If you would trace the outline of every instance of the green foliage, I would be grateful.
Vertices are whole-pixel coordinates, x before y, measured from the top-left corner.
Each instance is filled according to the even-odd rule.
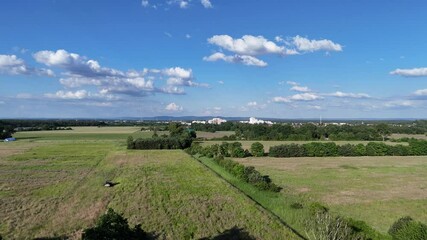
[[[403,217],[397,220],[390,228],[388,232],[391,236],[392,236],[393,240],[422,240],[427,239],[427,225],[424,224],[420,222],[414,221],[411,217],[407,216],[408,217]]]
[[[128,149],[184,149],[190,147],[192,143],[192,139],[190,138],[165,137],[167,138],[139,138],[133,141],[132,143],[128,142]],[[129,137],[128,140],[130,140]]]
[[[127,141],[127,148],[130,149],[134,149],[135,147],[134,142],[134,138],[132,136],[128,136]]]
[[[181,123],[175,122],[171,122],[170,124],[169,122],[168,128],[171,137],[177,137],[183,135],[184,131],[185,133],[185,128]]]
[[[303,204],[299,203],[300,202],[297,202],[290,204],[290,207],[293,209],[303,209]]]
[[[270,147],[269,154],[270,157],[322,157],[345,156],[398,156],[421,155],[427,155],[427,141],[423,140],[410,140],[409,146],[399,145],[390,145],[380,142],[369,142],[366,146],[362,144],[353,145],[351,144],[347,144],[339,146],[332,142],[329,143],[313,142],[300,145],[296,144],[287,144]]]
[[[260,143],[260,142],[256,142],[252,144],[250,150],[251,155],[255,156],[256,157],[260,157],[264,156],[264,148],[263,144]]]
[[[104,240],[135,239],[133,240],[142,239],[148,239],[147,233],[142,230],[140,225],[136,225],[134,228],[130,228],[127,220],[122,216],[114,211],[113,209],[109,208],[105,214],[100,217],[95,227],[86,229],[83,231],[82,238],[84,240]]]
[[[279,192],[281,189],[280,187],[274,184],[268,176],[264,176],[253,167],[249,166],[245,166],[233,160],[224,158],[229,156],[233,157],[237,157],[241,158],[246,156],[250,153],[244,150],[240,142],[235,142],[233,143],[222,143],[221,145],[215,144],[209,146],[203,147],[198,144],[199,143],[192,144],[190,148],[186,149],[186,152],[192,155],[200,154],[200,155],[205,157],[212,158],[215,162],[237,178],[249,183],[259,189],[265,191]]]

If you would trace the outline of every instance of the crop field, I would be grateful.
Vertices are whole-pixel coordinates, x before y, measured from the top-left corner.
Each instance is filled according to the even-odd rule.
[[[409,138],[413,138],[418,139],[427,140],[427,135],[421,134],[393,134],[389,137],[392,139]]]
[[[251,146],[254,142],[258,142],[262,143],[266,152],[268,152],[270,147],[279,145],[284,144],[303,144],[312,142],[314,141],[238,141],[242,143],[242,147],[249,150]],[[334,142],[338,145],[350,144],[354,144],[355,145],[360,143],[362,144],[366,144],[373,141],[315,141],[316,142],[320,142],[324,143],[329,142]],[[236,141],[203,141],[201,146],[206,146],[216,144],[220,144],[223,142],[227,142],[231,143]],[[393,145],[401,144],[402,145],[408,145],[408,143],[404,142],[399,143],[397,142],[389,142],[385,141],[384,143],[386,144]]]
[[[197,137],[202,138],[208,139],[219,138],[226,136],[229,136],[235,134],[235,132],[233,131],[217,131],[213,133],[212,132],[196,131]]]
[[[271,158],[267,157],[257,158],[235,159],[243,164],[253,166],[264,174],[269,175],[273,181],[283,187],[289,192],[298,194],[303,199],[308,199],[313,202],[317,201],[329,207],[331,211],[344,216],[364,221],[382,233],[386,233],[392,223],[401,217],[408,215],[427,224],[427,157],[423,156],[419,157],[414,156],[408,157],[389,157],[359,157],[305,158]]]
[[[275,218],[190,156],[180,150],[125,150],[126,137],[139,130],[130,128],[115,129],[101,128],[99,133],[97,128],[76,128],[72,131],[22,132],[15,135],[19,141],[8,143],[0,143],[0,171],[2,178],[0,182],[0,234],[6,239],[35,238],[65,236],[72,238],[79,238],[82,229],[92,225],[99,216],[110,206],[128,218],[131,225],[141,224],[143,229],[162,239],[183,239],[213,237],[232,229],[263,239],[297,239],[295,235]],[[112,188],[107,188],[102,185],[107,179],[119,183]],[[81,141],[77,140],[85,134],[89,134]],[[124,139],[117,136],[125,135]],[[70,138],[74,141],[64,141]]]
[[[131,135],[135,138],[145,138],[153,136],[153,132],[149,131],[140,131],[141,127],[72,127],[73,130],[66,130],[44,131],[38,131],[18,132],[13,135],[19,140],[48,141],[80,141],[84,140],[91,141],[107,141],[105,140],[114,141],[121,141],[125,142],[127,137]],[[167,132],[159,131],[157,135],[167,134]]]

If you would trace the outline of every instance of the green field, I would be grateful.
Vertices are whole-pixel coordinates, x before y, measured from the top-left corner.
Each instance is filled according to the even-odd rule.
[[[401,217],[408,215],[427,224],[427,157],[423,156],[397,157],[348,157],[314,158],[272,158],[268,157],[258,158],[234,159],[244,164],[254,166],[264,174],[269,175],[273,181],[286,189],[291,193],[297,193],[301,198],[312,202],[317,201],[329,207],[331,211],[344,216],[362,220],[381,232],[386,233],[392,223]],[[281,196],[285,199],[290,196]]]
[[[233,131],[217,131],[212,133],[212,132],[197,131],[196,133],[198,138],[212,139],[215,138],[221,138],[225,136],[229,136],[235,134],[235,132]]]
[[[393,134],[389,137],[392,139],[409,138],[413,138],[418,139],[427,140],[427,135],[423,134]]]
[[[242,143],[242,147],[249,150],[251,146],[254,142],[258,142],[262,143],[266,152],[268,152],[270,147],[279,145],[284,144],[303,144],[313,142],[313,141],[238,141]],[[376,142],[374,141],[314,141],[316,142],[326,143],[327,142],[334,142],[338,145],[351,144],[355,145],[360,143],[362,144],[366,144],[370,142]],[[207,146],[215,144],[220,144],[223,142],[227,142],[231,143],[237,141],[235,141],[205,141],[201,142],[202,146]],[[388,142],[386,141],[383,143],[387,144],[392,145],[402,144],[400,145],[408,145],[408,143],[404,142],[399,143],[397,142]]]
[[[109,206],[128,218],[131,225],[140,224],[144,230],[155,235],[160,239],[194,239],[216,236],[230,229],[239,229],[259,239],[298,239],[293,233],[274,217],[200,163],[180,150],[134,151],[125,149],[126,137],[130,134],[140,134],[137,128],[74,128],[74,131],[21,132],[15,135],[19,141],[7,143],[0,143],[0,170],[2,178],[0,182],[0,235],[7,239],[65,236],[78,239],[83,228],[93,225],[95,221]],[[108,189],[102,185],[108,179],[120,184]]]

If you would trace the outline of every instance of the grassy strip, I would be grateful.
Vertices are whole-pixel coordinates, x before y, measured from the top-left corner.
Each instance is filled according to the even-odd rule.
[[[309,218],[309,213],[308,209],[292,209],[290,204],[302,201],[301,197],[287,194],[263,191],[258,190],[256,187],[237,178],[216,163],[211,158],[203,157],[194,157],[199,161],[209,168],[257,203],[262,207],[276,216],[279,220],[296,234],[303,239],[305,239],[304,234],[304,220]]]

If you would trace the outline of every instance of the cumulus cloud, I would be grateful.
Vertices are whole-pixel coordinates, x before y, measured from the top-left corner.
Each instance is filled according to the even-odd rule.
[[[305,86],[294,86],[290,88],[290,90],[300,92],[308,92],[312,91],[307,87]]]
[[[288,103],[296,101],[309,101],[320,100],[324,98],[322,97],[317,94],[313,93],[302,93],[300,94],[296,94],[291,96],[285,97],[275,97],[273,98],[273,102],[280,103]]]
[[[284,40],[281,36],[275,36],[275,42],[269,40],[263,36],[244,35],[240,38],[234,38],[228,35],[215,35],[207,39],[208,43],[219,47],[224,50],[237,54],[233,56],[224,55],[224,53],[218,52],[204,58],[205,61],[216,61],[221,60],[234,63],[239,62],[247,65],[256,66],[267,66],[268,63],[253,57],[263,55],[272,55],[287,56],[300,54],[300,52],[311,52],[323,50],[328,51],[342,51],[342,46],[327,39],[319,40],[312,40],[299,36],[294,37],[289,41]],[[285,45],[282,45],[275,44],[277,43],[281,43]]]
[[[274,42],[268,40],[262,36],[245,35],[241,38],[235,39],[228,35],[215,35],[207,40],[209,43],[215,45],[232,52],[242,55],[248,55],[252,56],[268,54],[274,54],[285,55],[286,51],[285,47],[276,45]]]
[[[236,54],[233,56],[228,56],[222,53],[218,52],[206,57],[204,57],[203,60],[212,62],[222,60],[226,62],[233,63],[241,63],[248,66],[252,66],[263,67],[267,66],[267,63],[255,57],[250,56],[246,55],[240,55]]]
[[[52,77],[56,75],[54,73],[52,70],[43,68],[36,68],[28,66],[25,62],[25,61],[19,58],[15,55],[0,55],[0,73],[15,75],[35,75]]]
[[[186,69],[179,67],[174,67],[172,68],[162,69],[162,74],[170,78],[167,79],[167,84],[171,86],[181,86],[200,87],[209,87],[209,85],[205,83],[199,83],[195,82],[193,77],[192,70],[190,69]]]
[[[339,91],[327,95],[340,98],[349,98],[362,99],[371,98],[371,96],[367,94],[363,93],[347,93]]]
[[[296,82],[292,81],[287,81],[286,84],[293,86],[289,89],[292,91],[301,92],[311,92],[311,89],[307,88],[309,87],[304,86],[300,86],[300,84]],[[281,82],[278,84],[282,85],[285,83]]]
[[[418,90],[417,90],[413,93],[417,96],[427,96],[427,89],[420,89]]]
[[[74,92],[70,91],[58,91],[54,94],[53,94],[48,93],[44,95],[49,98],[66,99],[84,99],[88,97],[88,92],[85,90],[79,90]]]
[[[147,0],[142,0],[141,3],[142,6],[145,7],[149,7],[149,1]]]
[[[389,73],[393,75],[398,75],[406,77],[422,77],[427,76],[427,68],[413,68],[411,69],[397,69]]]
[[[342,47],[341,45],[330,40],[325,39],[321,40],[311,40],[298,35],[294,37],[293,36],[292,43],[296,48],[297,50],[305,52],[311,52],[323,50],[328,51],[342,51]]]
[[[36,52],[33,56],[36,61],[51,67],[56,67],[61,68],[67,70],[71,74],[76,75],[80,75],[86,77],[124,77],[126,74],[121,71],[115,69],[102,67],[100,65],[96,60],[86,59],[87,58],[75,53],[70,53],[62,49],[55,51],[49,51],[47,50]]]
[[[209,1],[211,0],[201,0],[201,4],[202,4],[204,8],[213,8],[213,6],[211,2]]]
[[[165,110],[174,112],[178,112],[183,110],[183,107],[176,104],[176,103],[173,102],[169,104],[165,107]]]
[[[48,51],[48,50],[36,52],[33,56],[36,61],[51,67],[59,68],[64,71],[60,83],[67,88],[75,88],[85,86],[93,86],[97,87],[102,91],[109,94],[121,94],[133,96],[144,96],[155,93],[176,94],[184,94],[184,89],[179,86],[196,87],[209,87],[204,83],[199,83],[195,81],[191,69],[186,69],[178,67],[163,69],[164,70],[154,69],[144,69],[140,71],[133,70],[123,71],[112,68],[103,67],[95,60],[73,53],[68,52],[65,50],[61,49],[56,51]],[[154,84],[155,80],[162,81],[163,77],[167,78],[165,87],[156,87]]]

